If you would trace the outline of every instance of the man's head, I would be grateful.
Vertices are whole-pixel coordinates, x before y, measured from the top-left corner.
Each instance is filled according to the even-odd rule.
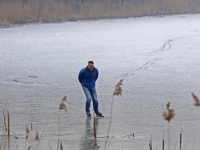
[[[88,61],[88,67],[87,65],[88,69],[93,70],[94,66],[94,62],[92,61]]]

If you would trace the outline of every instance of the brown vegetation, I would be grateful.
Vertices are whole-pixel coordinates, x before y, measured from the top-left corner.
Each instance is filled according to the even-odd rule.
[[[170,109],[170,103],[169,101],[166,105],[167,109],[167,111],[164,111],[163,114],[164,119],[168,121],[169,123],[174,116],[175,116],[174,109]]]
[[[166,121],[168,121],[168,150],[170,150],[170,121],[174,118],[175,114],[175,113],[174,109],[171,109],[170,107],[170,103],[169,101],[166,105],[167,109],[168,110],[163,112],[163,116]]]
[[[3,149],[5,150],[9,139],[10,139],[10,115],[9,111],[4,111],[3,109],[3,132],[1,136],[0,143],[0,150]],[[111,125],[112,115],[113,105],[114,97],[117,96],[122,96],[122,87],[123,79],[122,79],[116,84],[115,89],[113,95],[113,97],[111,107],[111,112],[109,125],[107,135],[106,137],[98,137],[101,138],[106,138],[105,144],[104,146],[104,150],[108,149],[110,142],[107,147],[107,143],[109,137],[110,138],[109,134]],[[164,121],[165,119],[168,123],[168,150],[170,150],[170,121],[174,118],[175,114],[175,113],[174,109],[171,109],[170,106],[171,105],[169,101],[166,105],[166,111],[163,112]],[[39,143],[47,126],[49,123],[51,116],[50,116],[40,136],[39,135],[38,131],[36,131],[35,139],[37,142],[37,146],[36,144],[35,150],[37,150]],[[97,131],[96,124],[96,117],[94,116],[93,126],[94,128],[94,143],[91,145],[98,149],[99,147],[97,144],[97,136],[96,129]],[[31,131],[28,126],[25,129],[26,134],[25,143],[25,150],[26,148],[26,141],[28,138],[31,132],[32,132],[33,126],[32,121],[30,124]],[[58,145],[57,150],[64,150],[63,145],[59,138],[60,134],[58,134]],[[65,105],[64,109],[66,112],[66,105],[64,104],[67,100],[67,96],[64,96],[61,100],[61,104],[63,104]],[[193,93],[191,93],[193,98],[195,101],[195,102],[199,104],[199,98]],[[180,150],[182,147],[182,126],[181,124],[180,143]],[[152,137],[151,135],[151,139],[149,142],[149,149],[152,150],[153,150],[152,141]],[[131,138],[129,137],[134,137],[134,133],[120,137],[122,138],[126,137]],[[163,135],[162,146],[162,150],[164,150],[164,133]],[[14,135],[12,136],[16,139],[18,139],[18,138],[13,131]],[[52,149],[49,142],[48,141],[48,145],[51,150],[53,150]],[[32,145],[28,147],[27,150],[30,150],[32,147]],[[60,131],[59,124],[59,120],[58,123],[58,132]],[[61,109],[59,105],[59,113],[63,108]],[[58,114],[58,121],[60,117]],[[193,150],[194,142],[193,144],[192,148]],[[198,106],[200,105],[196,105],[194,106]],[[17,147],[18,149],[18,144]]]
[[[15,135],[15,133],[10,130],[11,129],[10,126],[11,126],[10,121],[10,115],[9,111],[4,111],[3,109],[3,132],[1,133],[0,140],[0,150],[5,150],[8,146],[9,148],[10,134],[10,133],[14,133],[12,136],[16,139],[19,139],[19,137]],[[27,127],[26,125],[25,130],[26,135],[25,140],[25,149],[29,150],[32,149],[33,149],[31,144],[27,149],[27,141],[32,139],[31,136],[32,135],[31,133],[33,130],[33,124],[31,121],[30,125],[30,129],[28,125]],[[51,116],[50,116],[40,136],[38,131],[36,131],[35,137],[35,141],[37,141],[37,143],[35,149],[36,150],[37,150],[39,143],[43,135],[46,128],[49,123]],[[62,109],[66,111],[66,106],[65,102],[67,101],[67,96],[64,96],[61,100],[62,107],[59,106],[59,113]],[[61,140],[60,142],[59,136],[61,135],[58,135],[58,148],[56,149],[60,148],[60,150],[63,150],[63,145]],[[58,132],[60,132],[59,129],[60,131],[59,125],[59,121],[58,124]],[[48,144],[49,148],[52,150],[52,149],[49,143]],[[16,150],[18,148],[18,144],[17,146]],[[60,118],[60,116],[57,117]]]
[[[195,102],[194,106],[200,106],[200,101],[197,96],[193,93],[191,93],[193,98]]]
[[[101,18],[115,18],[134,17],[143,16],[164,15],[169,14],[192,13],[200,13],[200,0],[42,0],[44,1],[36,0],[0,0],[0,24],[7,23],[18,23],[41,22],[39,21],[46,22],[52,22],[70,20],[98,19]]]
[[[107,133],[106,140],[104,147],[104,150],[106,150],[106,147],[108,150],[107,144],[109,136],[111,124],[112,119],[112,115],[114,102],[114,96],[122,96],[122,87],[121,87],[123,84],[123,79],[122,79],[116,84],[115,89],[113,93],[113,95],[111,107],[110,117],[108,129]]]

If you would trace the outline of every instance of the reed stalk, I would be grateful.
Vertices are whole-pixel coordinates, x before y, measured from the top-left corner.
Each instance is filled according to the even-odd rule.
[[[1,137],[0,150],[4,148],[5,146],[5,142],[6,144],[5,139],[6,138],[4,138],[7,132],[7,128],[6,121],[7,123],[6,119],[6,115],[4,109],[3,111],[3,115],[4,121],[3,125],[4,123]]]
[[[194,139],[192,147],[192,150],[193,150],[195,142],[195,137]]]
[[[25,128],[26,132],[25,143],[25,150],[27,146],[27,144],[26,144],[29,137],[29,128],[27,127]]]
[[[48,141],[48,145],[50,149],[51,150],[52,150],[50,143]]]
[[[5,140],[4,145],[4,149],[3,150],[7,149],[6,148],[7,142],[7,140]]]
[[[164,129],[163,131],[163,135],[162,146],[162,150],[164,150],[165,141],[164,140]]]
[[[112,99],[111,108],[110,116],[109,125],[107,133],[106,140],[104,147],[104,150],[106,150],[106,148],[109,136],[110,130],[112,119],[113,108],[114,100],[114,96],[120,96],[121,95],[122,97],[122,86],[121,88],[123,80],[122,78],[117,84],[115,87],[115,88]]]
[[[8,139],[10,136],[10,115],[8,111],[7,112],[8,125]]]
[[[94,141],[93,146],[98,147],[97,142],[96,128],[96,117],[94,115],[93,129],[94,127]]]
[[[2,149],[4,138],[4,131],[5,131],[3,126],[3,131],[1,137],[0,150]]]
[[[180,133],[180,150],[181,150],[182,146],[182,133]]]
[[[114,129],[112,135],[110,138],[111,138],[106,149],[107,150],[108,150],[109,147],[111,143],[111,140],[115,138],[114,133]]]
[[[109,125],[107,133],[106,140],[104,147],[104,150],[106,150],[106,148],[109,136],[111,124],[112,118],[113,105],[114,101],[114,95],[112,98],[111,111],[110,116]]]
[[[57,150],[59,150],[60,138],[60,121],[59,123],[60,117],[60,110],[58,113],[58,137]]]
[[[162,150],[164,150],[164,143],[165,143],[163,138],[162,143]]]
[[[168,150],[170,150],[170,122],[168,122]]]
[[[182,121],[181,123],[180,136],[180,150],[182,149]]]
[[[170,150],[170,121],[174,118],[175,114],[174,109],[171,109],[170,107],[170,103],[169,101],[166,105],[167,109],[168,110],[163,112],[163,116],[166,121],[168,121],[168,150]]]
[[[38,146],[40,141],[46,128],[50,120],[51,116],[50,116],[43,130],[39,139],[40,139],[40,140],[38,140],[35,150],[37,150]]]
[[[63,150],[63,145],[61,141],[60,144],[60,150]]]
[[[33,130],[33,126],[32,122],[30,123],[31,131]]]
[[[6,115],[4,109],[3,111],[4,123],[4,129],[7,133],[7,126],[6,121],[7,123],[6,119]]]
[[[151,140],[149,142],[149,149],[152,150],[153,150],[152,147],[152,134],[151,136]]]
[[[64,96],[61,100],[60,104],[59,105],[58,119],[58,137],[57,150],[58,150],[60,145],[62,145],[62,143],[60,143],[60,112],[61,110],[65,110],[65,112],[67,112],[67,108],[65,103],[67,100],[67,96]]]
[[[19,147],[17,143],[16,150],[18,150]]]
[[[179,141],[180,140],[176,141],[175,145],[174,146],[173,150],[175,150],[176,146]]]

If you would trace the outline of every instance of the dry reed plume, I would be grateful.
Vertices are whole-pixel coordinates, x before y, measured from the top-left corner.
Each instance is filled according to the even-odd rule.
[[[67,113],[67,108],[65,103],[67,99],[67,98],[68,97],[64,96],[61,101],[59,106],[59,110],[65,110]]]
[[[175,112],[174,109],[170,109],[170,103],[169,101],[166,105],[167,109],[167,111],[164,111],[163,114],[164,119],[168,121],[169,123],[174,116],[175,116]]]
[[[59,106],[60,111],[61,110],[65,110],[67,113],[67,109],[66,106],[64,102],[61,102]]]
[[[62,99],[62,101],[65,101],[66,103],[67,97],[68,96],[64,96]]]
[[[115,89],[113,95],[114,96],[120,96],[121,95],[122,97],[122,86],[121,88],[123,80],[122,78],[117,84],[115,87]]]
[[[59,145],[61,149],[62,143],[60,143],[60,121],[59,123],[60,119],[60,112],[61,110],[65,110],[65,112],[67,112],[67,108],[65,103],[67,100],[67,96],[64,96],[61,100],[61,101],[59,105],[58,121],[58,137],[57,150],[59,149]]]
[[[27,126],[26,128],[26,134],[29,134],[30,132],[29,128]]]
[[[27,145],[28,144],[26,144],[29,137],[29,135],[30,131],[28,127],[26,127],[25,130],[26,134],[25,141],[25,150]]]
[[[37,141],[41,140],[39,138],[39,135],[37,131],[36,133],[35,140]]]
[[[175,113],[174,109],[171,109],[170,107],[170,103],[169,101],[166,105],[167,109],[167,111],[164,111],[163,114],[164,119],[168,121],[168,150],[170,150],[170,121],[174,118],[175,114]]]
[[[106,141],[104,146],[104,150],[106,150],[107,143],[110,131],[111,124],[112,118],[113,107],[114,101],[114,96],[120,96],[121,95],[122,97],[122,87],[120,86],[124,85],[121,83],[123,83],[123,79],[122,79],[116,84],[115,89],[113,93],[112,101],[111,108],[110,118],[109,125],[107,133],[107,136]]]
[[[191,93],[193,98],[195,102],[194,106],[200,106],[200,101],[198,97],[193,93]]]

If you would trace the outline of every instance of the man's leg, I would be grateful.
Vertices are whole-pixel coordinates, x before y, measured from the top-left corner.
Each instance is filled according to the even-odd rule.
[[[85,108],[86,114],[90,114],[90,108],[91,98],[92,98],[89,90],[87,89],[89,88],[83,87],[82,87],[84,92],[86,96],[86,103]]]
[[[98,105],[98,101],[97,97],[96,88],[94,87],[95,88],[91,88],[90,91],[92,97],[93,103],[93,108],[95,113],[99,113]]]

